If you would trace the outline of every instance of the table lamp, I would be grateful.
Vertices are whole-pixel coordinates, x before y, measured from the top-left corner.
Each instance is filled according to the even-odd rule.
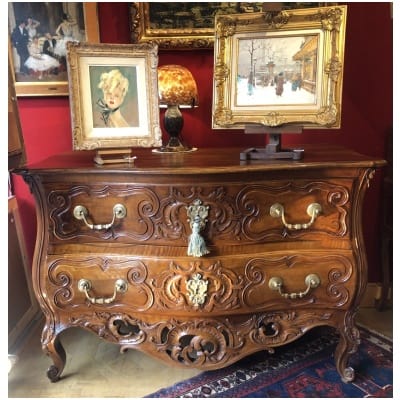
[[[184,123],[180,108],[193,108],[198,106],[198,95],[196,83],[190,71],[185,67],[178,65],[165,65],[158,67],[158,82],[159,102],[160,108],[166,108],[164,119],[164,125],[169,137],[168,143],[160,148],[155,150],[163,153],[167,152],[172,153],[193,151],[197,149],[183,145],[181,138],[181,132]]]

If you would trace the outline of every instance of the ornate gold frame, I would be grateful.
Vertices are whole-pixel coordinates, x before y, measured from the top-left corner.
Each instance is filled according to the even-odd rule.
[[[221,15],[216,18],[216,30],[214,56],[213,128],[231,128],[236,129],[253,124],[259,124],[270,127],[277,127],[290,124],[312,127],[340,128],[345,34],[347,6],[324,7],[252,14]],[[255,104],[239,104],[239,63],[246,63],[239,56],[239,40],[266,41],[272,39],[281,40],[285,38],[292,40],[306,37],[315,42],[313,62],[315,62],[314,101],[307,104],[275,103]],[[304,64],[300,64],[300,71],[303,72]]]
[[[198,9],[202,9],[202,15],[197,19],[195,27],[167,27],[166,23],[164,27],[155,28],[151,16],[150,7],[156,4],[152,2],[135,2],[130,4],[131,43],[150,42],[157,44],[159,49],[178,50],[212,49],[214,45],[214,20],[211,25],[205,21],[210,17],[203,17],[203,12],[210,8],[208,2],[193,3]],[[289,3],[237,2],[233,3],[221,2],[211,2],[217,11],[225,14],[224,8],[234,6],[235,9],[240,9],[240,13],[264,12],[264,8],[280,8],[284,7],[284,9],[298,8],[309,5],[311,3]],[[314,3],[318,6],[324,6],[328,3]],[[191,3],[186,3],[180,5],[182,9],[186,6]],[[164,3],[165,7],[169,7],[167,2]],[[160,16],[160,20],[164,20],[164,16]]]
[[[15,88],[17,96],[68,96],[68,81],[54,81],[52,82],[15,82]],[[85,24],[86,39],[88,42],[97,43],[99,42],[99,32],[97,8],[97,2],[85,2],[83,5]],[[12,49],[9,38],[9,58],[12,64],[12,70],[15,77],[13,62]]]
[[[161,146],[161,132],[159,124],[158,84],[157,80],[158,52],[157,46],[149,43],[139,44],[98,44],[69,42],[67,48],[67,59],[73,139],[73,150],[103,149],[137,147]],[[94,76],[115,68],[124,69],[133,74],[136,84],[129,82],[130,88],[125,98],[129,97],[128,110],[124,109],[129,118],[133,111],[134,105],[138,122],[127,127],[98,127],[95,122],[97,93],[98,88]]]
[[[214,41],[214,28],[190,29],[152,29],[150,26],[150,4],[146,2],[135,2],[130,4],[131,39],[133,43],[149,42],[156,43],[160,49],[189,49],[212,48]]]

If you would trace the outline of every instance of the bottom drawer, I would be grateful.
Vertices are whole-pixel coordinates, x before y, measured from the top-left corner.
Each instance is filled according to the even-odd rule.
[[[165,258],[150,259],[142,258],[81,255],[77,256],[49,257],[42,284],[44,296],[58,312],[70,312],[95,307],[102,309],[122,309],[128,314],[143,313],[178,315],[226,315],[301,307],[348,309],[355,292],[357,277],[351,252],[335,254],[313,252],[308,254],[290,255],[283,254],[248,256],[237,256],[195,259],[186,256],[177,260]]]

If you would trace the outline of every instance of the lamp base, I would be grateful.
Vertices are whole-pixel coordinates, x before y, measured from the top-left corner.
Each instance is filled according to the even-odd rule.
[[[198,149],[195,147],[191,147],[184,145],[181,141],[178,136],[170,136],[169,140],[166,146],[162,146],[158,149],[154,149],[153,152],[158,153],[187,153],[192,151],[196,151]]]
[[[180,133],[182,129],[183,125],[183,118],[178,105],[168,105],[164,118],[164,122],[166,130],[169,136],[168,144],[152,151],[159,153],[175,153],[190,152],[198,149],[186,146],[181,142],[180,137]]]

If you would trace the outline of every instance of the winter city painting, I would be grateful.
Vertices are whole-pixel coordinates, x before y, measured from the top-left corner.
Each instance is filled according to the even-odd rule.
[[[258,105],[275,105],[316,104],[317,70],[317,58],[318,38],[317,34],[307,36],[300,36],[280,37],[261,39],[247,39],[239,40],[238,52],[237,79],[235,102],[237,106]]]
[[[334,5],[324,7],[244,14],[216,15],[215,28],[212,125],[214,129],[241,129],[251,125],[260,125],[270,127],[278,127],[289,125],[312,127],[339,128],[341,121],[341,111],[345,34],[347,6]]]

